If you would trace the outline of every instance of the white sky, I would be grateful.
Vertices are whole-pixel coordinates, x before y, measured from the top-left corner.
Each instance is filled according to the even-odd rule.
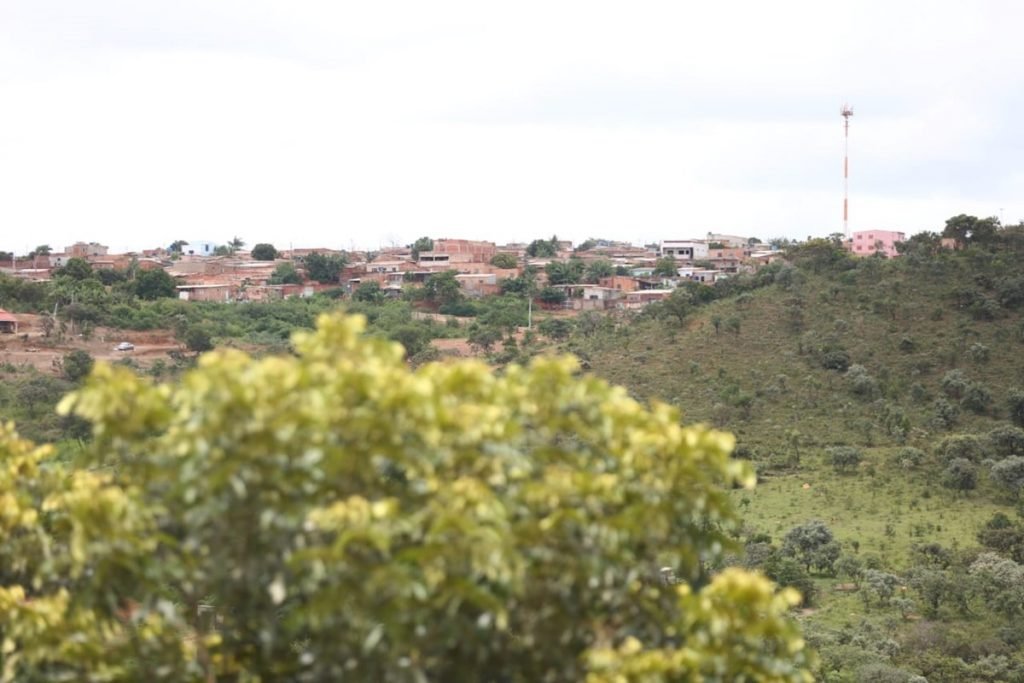
[[[1001,215],[1006,223],[1024,218],[1024,47],[1020,41],[1024,2],[973,0],[633,2],[563,1],[157,0],[0,0],[0,251],[94,239],[119,250],[165,245],[176,239],[255,242],[348,248],[407,243],[421,235],[524,241],[552,234],[577,241],[593,236],[641,241],[702,236],[710,230],[763,237],[823,235],[842,229],[842,121],[838,109],[846,99],[856,108],[851,124],[851,228],[938,229],[953,214]]]

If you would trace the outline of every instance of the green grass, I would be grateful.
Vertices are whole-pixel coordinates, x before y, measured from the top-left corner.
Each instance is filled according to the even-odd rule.
[[[961,495],[930,482],[920,473],[907,473],[879,468],[876,474],[838,475],[823,466],[802,473],[773,477],[762,482],[752,491],[734,491],[730,494],[742,513],[745,523],[753,529],[770,534],[778,543],[789,529],[813,519],[823,520],[842,544],[844,553],[852,553],[862,556],[877,555],[887,567],[898,572],[911,567],[911,547],[927,543],[937,543],[949,548],[976,547],[976,532],[996,511],[1014,517],[1013,506],[993,502],[984,490]],[[740,504],[746,498],[750,505]]]

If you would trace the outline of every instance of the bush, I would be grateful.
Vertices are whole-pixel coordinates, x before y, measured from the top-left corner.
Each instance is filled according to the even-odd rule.
[[[1021,428],[1009,425],[1001,425],[988,432],[986,437],[989,449],[993,455],[1000,457],[1006,457],[1012,455],[1024,455],[1024,432]]]
[[[1024,485],[1024,457],[1018,456],[1010,456],[996,463],[992,466],[990,474],[993,482],[1012,493],[1015,497],[1020,495],[1021,490]]]
[[[941,397],[934,402],[933,407],[934,411],[932,421],[935,426],[940,429],[951,429],[957,422],[959,418],[959,411],[957,407]]]
[[[985,445],[980,437],[970,434],[957,434],[945,437],[936,444],[935,451],[940,460],[947,463],[955,459],[962,459],[974,462],[980,462],[985,456]]]
[[[167,680],[433,680],[438,681],[535,680],[809,680],[810,662],[789,611],[797,598],[758,576],[732,567],[709,577],[705,568],[718,565],[738,523],[727,489],[732,483],[754,483],[750,468],[729,458],[732,438],[700,427],[682,427],[674,409],[647,409],[565,359],[547,359],[497,375],[478,361],[433,365],[412,372],[390,343],[359,336],[359,321],[330,317],[313,333],[295,335],[294,354],[255,360],[238,351],[210,354],[180,382],[160,386],[108,365],[62,406],[94,424],[95,439],[82,450],[75,473],[0,428],[0,495],[20,529],[0,546],[4,580],[4,665],[7,678],[23,680],[144,680],[158,670]],[[664,586],[658,568],[666,565],[682,586]],[[645,457],[633,457],[632,444],[643,444]]]
[[[848,352],[844,349],[836,349],[825,352],[822,356],[821,363],[822,368],[844,372],[850,367],[850,357]]]
[[[1009,390],[1006,401],[1011,420],[1017,425],[1024,427],[1024,390],[1017,388]]]
[[[986,386],[980,382],[972,382],[967,385],[960,403],[965,408],[979,414],[983,414],[987,411],[993,400],[992,394]]]
[[[852,392],[856,395],[866,399],[873,398],[878,392],[878,385],[876,380],[869,374],[864,366],[857,364],[850,366],[846,373],[846,379],[850,385]]]
[[[949,462],[949,463],[942,476],[942,485],[946,487],[959,491],[964,491],[973,490],[977,484],[977,475],[975,466],[968,460],[961,458],[957,458]]]
[[[826,448],[826,454],[828,461],[837,472],[848,473],[855,471],[860,463],[863,459],[863,452],[859,448],[848,446],[838,446]]]
[[[73,382],[77,382],[86,377],[91,371],[95,362],[94,358],[87,352],[80,349],[76,349],[64,355],[62,361],[62,372],[65,378]]]
[[[912,447],[904,447],[897,450],[893,456],[892,461],[896,466],[902,469],[915,469],[922,465],[926,459],[926,455],[922,450]]]
[[[968,386],[968,381],[963,372],[958,369],[954,369],[946,373],[941,380],[941,386],[944,393],[949,397],[955,399],[961,399]]]

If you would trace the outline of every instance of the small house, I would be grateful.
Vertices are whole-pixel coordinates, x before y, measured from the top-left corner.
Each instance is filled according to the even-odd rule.
[[[16,334],[18,331],[18,320],[14,315],[0,308],[0,333],[7,334]]]

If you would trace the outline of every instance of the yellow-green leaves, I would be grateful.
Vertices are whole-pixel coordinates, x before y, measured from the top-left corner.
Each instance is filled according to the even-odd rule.
[[[159,661],[173,675],[237,676],[249,680],[487,680],[499,672],[509,680],[703,680],[805,680],[807,662],[798,633],[786,616],[790,598],[760,578],[731,569],[695,593],[663,584],[660,569],[666,566],[687,583],[706,584],[736,519],[723,487],[753,484],[750,468],[730,459],[733,437],[698,426],[682,427],[677,410],[661,404],[646,408],[599,379],[581,374],[572,358],[546,358],[496,375],[480,362],[429,364],[411,371],[392,342],[364,337],[361,317],[322,317],[316,332],[294,335],[296,356],[254,359],[238,351],[211,352],[177,385],[154,385],[101,364],[82,390],[60,405],[92,422],[96,437],[75,473],[47,463],[45,486],[8,476],[0,492],[0,522],[6,530],[27,525],[39,533],[19,541],[37,560],[21,566],[18,586],[35,581],[38,597],[56,601],[59,594],[40,587],[70,580],[66,617],[50,630],[71,629],[99,647],[89,651],[96,665],[129,646],[145,652],[117,663]],[[40,474],[45,455],[7,435],[5,469]],[[8,625],[0,627],[11,658],[43,655]],[[73,655],[57,648],[50,659]]]

